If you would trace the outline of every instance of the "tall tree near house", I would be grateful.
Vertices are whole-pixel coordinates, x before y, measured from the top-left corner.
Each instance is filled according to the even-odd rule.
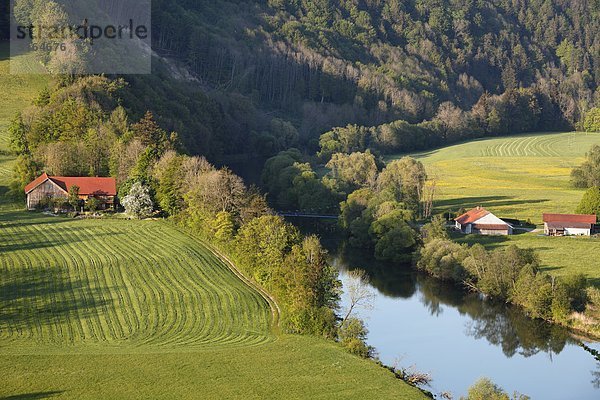
[[[135,137],[139,138],[142,142],[142,144],[152,149],[159,156],[163,154],[166,150],[177,147],[178,139],[177,135],[173,133],[170,135],[158,125],[152,112],[147,111],[143,118],[131,127]]]
[[[185,182],[181,179],[182,173],[182,169],[183,157],[179,156],[175,151],[167,151],[158,161],[153,168],[153,176],[158,180],[158,186],[156,190],[156,196],[161,209],[170,215],[174,215],[183,207],[183,190],[182,186]]]
[[[590,215],[594,214],[598,216],[600,213],[600,187],[595,186],[587,190],[584,195],[576,211],[579,214],[586,214]]]
[[[78,210],[77,209],[80,204],[79,192],[80,190],[79,186],[75,185],[73,185],[69,188],[68,195],[68,202],[72,207],[74,210]]]

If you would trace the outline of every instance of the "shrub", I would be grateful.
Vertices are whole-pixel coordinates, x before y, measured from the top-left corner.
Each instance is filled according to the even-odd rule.
[[[148,187],[143,185],[139,182],[135,182],[131,187],[127,196],[124,197],[121,202],[127,213],[141,219],[150,216],[154,210],[154,206],[150,196],[150,191]]]
[[[585,193],[579,205],[575,211],[579,214],[585,214],[592,215],[590,214],[600,215],[600,187],[595,186],[588,189]]]
[[[509,400],[511,399],[507,393],[500,387],[487,378],[481,378],[469,388],[467,397],[460,399],[467,400]],[[522,395],[515,393],[512,398],[515,400],[528,400],[529,396]]]
[[[342,326],[340,327],[339,332],[340,343],[351,353],[359,356],[363,358],[369,358],[373,357],[375,353],[375,349],[366,343],[366,339],[368,334],[368,330],[361,319],[353,318],[348,318]]]
[[[466,248],[449,240],[439,239],[434,239],[426,244],[420,251],[418,255],[417,268],[426,272],[439,279],[447,280],[462,281],[467,275],[462,263],[466,255]]]
[[[101,203],[100,200],[94,197],[90,197],[86,202],[86,205],[89,210],[93,212],[97,211],[99,208]]]

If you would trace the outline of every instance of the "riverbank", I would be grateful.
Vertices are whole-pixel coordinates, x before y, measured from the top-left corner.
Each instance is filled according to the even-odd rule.
[[[579,347],[580,340],[592,348],[600,349],[600,344],[591,342],[561,326],[529,318],[517,307],[487,300],[459,285],[439,280],[415,271],[408,265],[385,264],[356,253],[341,253],[332,248],[331,254],[340,270],[343,283],[348,286],[349,275],[345,271],[360,268],[368,272],[370,289],[375,296],[371,309],[360,312],[359,316],[365,318],[369,331],[367,342],[376,348],[383,363],[408,368],[413,365],[416,370],[431,374],[432,380],[430,390],[437,395],[445,391],[452,392],[455,398],[465,395],[468,387],[482,376],[488,377],[511,393],[515,391],[529,395],[532,399],[561,400],[574,397],[584,400],[596,399],[599,391],[590,383],[594,376],[591,372],[600,371],[600,367],[591,356]],[[348,299],[344,297],[344,304],[348,304]]]

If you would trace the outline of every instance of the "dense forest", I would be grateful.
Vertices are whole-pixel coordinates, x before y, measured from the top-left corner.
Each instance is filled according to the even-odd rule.
[[[450,115],[467,137],[535,130],[554,130],[583,127],[586,113],[598,103],[600,78],[600,0],[495,0],[491,1],[421,0],[397,1],[365,0],[336,1],[276,0],[238,1],[153,0],[153,48],[156,53],[152,76],[126,76],[127,87],[120,96],[128,113],[138,120],[149,109],[164,129],[179,132],[185,149],[191,154],[203,154],[220,165],[243,156],[269,157],[292,146],[316,152],[320,135],[334,128],[351,124],[369,127],[381,133],[372,137],[386,151],[401,151],[453,142],[451,128],[434,123]],[[402,146],[380,140],[385,132],[405,126],[417,137],[418,145]],[[5,38],[8,24],[5,12],[0,12],[0,30]]]
[[[555,124],[556,129],[577,125],[597,98],[596,90],[600,80],[600,51],[598,1],[466,1],[426,0],[398,2],[366,1],[293,1],[277,0],[246,2],[227,1],[169,2],[169,6],[159,0],[154,2],[153,24],[154,46],[158,53],[180,61],[205,85],[218,91],[241,94],[261,109],[277,111],[295,124],[306,143],[333,127],[353,123],[372,126],[402,120],[412,123],[419,123],[436,115],[441,104],[448,101],[465,110],[474,106],[484,94],[499,95],[515,89],[526,88],[547,99],[551,108],[558,107],[563,120]]]

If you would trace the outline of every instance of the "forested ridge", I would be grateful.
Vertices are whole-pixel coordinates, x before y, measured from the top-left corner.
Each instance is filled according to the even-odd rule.
[[[319,136],[333,128],[346,125],[381,126],[409,123],[421,143],[408,149],[436,146],[454,140],[427,125],[424,132],[414,126],[448,113],[467,112],[491,98],[498,115],[486,115],[485,126],[469,127],[469,137],[537,130],[556,130],[582,127],[586,112],[598,104],[600,73],[600,0],[495,0],[491,1],[425,0],[394,1],[368,0],[266,0],[248,1],[226,0],[153,0],[153,50],[168,63],[155,61],[152,76],[126,76],[128,85],[121,95],[124,107],[138,120],[149,108],[164,129],[178,132],[188,153],[206,155],[215,162],[227,162],[231,156],[248,155],[268,157],[295,145],[317,151]],[[516,102],[533,100],[530,108],[514,118]],[[5,38],[8,21],[3,11],[0,25]],[[391,151],[407,148],[387,143],[384,147]],[[510,116],[516,123],[493,125]],[[495,107],[504,100],[508,107]]]
[[[309,140],[336,126],[352,123],[371,126],[402,120],[412,123],[419,123],[435,116],[441,103],[449,101],[466,111],[476,104],[484,93],[499,95],[515,89],[527,88],[547,98],[564,120],[547,124],[560,129],[576,126],[597,98],[597,87],[600,82],[600,51],[598,1],[529,1],[443,1],[295,1],[279,0],[244,2],[229,1],[169,2],[158,0],[154,2],[153,24],[154,48],[159,53],[181,61],[206,85],[227,93],[240,93],[261,109],[275,110],[296,125],[302,139]]]

